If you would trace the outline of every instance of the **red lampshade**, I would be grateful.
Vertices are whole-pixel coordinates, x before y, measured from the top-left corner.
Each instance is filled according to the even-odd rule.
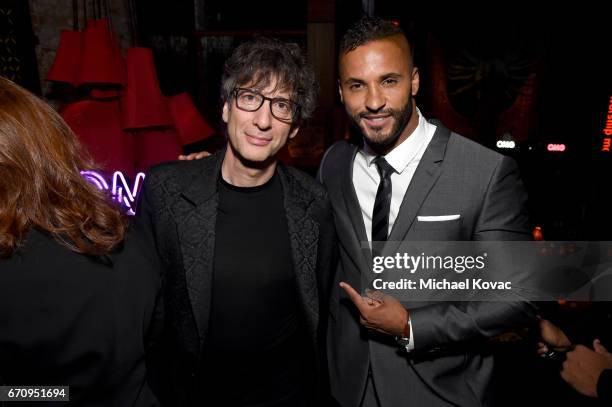
[[[60,112],[63,118],[87,148],[96,162],[109,172],[122,171],[125,175],[130,177],[134,175],[134,148],[132,135],[122,131],[120,116],[119,104],[118,100],[108,101],[85,100],[66,105]]]
[[[53,64],[46,76],[46,80],[60,82],[66,82],[76,86],[78,85],[81,56],[81,51],[82,33],[78,31],[66,30],[61,30],[60,41],[58,46]]]
[[[145,48],[129,48],[127,54],[127,84],[122,102],[123,116],[123,129],[140,129],[150,127],[172,126],[173,122],[165,98],[161,92],[157,76],[151,49]]]
[[[93,88],[95,89],[91,89],[90,96],[92,99],[99,100],[106,100],[115,99],[119,97],[121,93],[119,89],[111,89]]]
[[[116,39],[113,39],[113,54],[114,62],[116,67],[117,75],[119,76],[120,84],[122,87],[126,85],[127,81],[126,62],[124,57],[122,54],[121,49]]]
[[[108,19],[89,20],[83,34],[81,65],[79,79],[79,83],[102,84],[110,84],[121,85],[125,84],[125,69],[116,39],[112,32],[110,31]]]
[[[171,128],[166,129],[147,129],[132,131],[136,148],[135,147],[136,167],[139,171],[145,171],[153,165],[163,162],[177,160],[182,151],[176,131]]]
[[[215,133],[214,129],[206,122],[192,102],[191,98],[187,92],[185,92],[168,98],[168,104],[181,144],[184,145],[209,138]]]

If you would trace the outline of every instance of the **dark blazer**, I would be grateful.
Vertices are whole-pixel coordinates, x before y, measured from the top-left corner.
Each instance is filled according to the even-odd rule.
[[[194,380],[198,373],[202,348],[207,334],[210,309],[216,219],[218,203],[217,184],[224,155],[223,151],[201,160],[168,163],[151,168],[140,196],[137,215],[141,223],[151,231],[165,269],[164,290],[166,324],[164,350],[166,366],[157,372],[170,372],[170,377],[157,378],[162,382],[171,382],[169,387],[161,385],[162,391],[174,406],[189,405],[194,391]],[[331,210],[325,191],[312,177],[279,163],[277,170],[282,186],[294,268],[297,284],[296,292],[311,343],[319,361],[317,379],[322,380],[318,390],[325,388],[326,371],[323,328],[327,324],[329,287],[336,243]]]
[[[331,315],[328,336],[328,354],[332,395],[345,407],[358,407],[365,385],[370,365],[382,407],[451,405],[474,406],[489,403],[488,385],[492,370],[492,358],[466,346],[455,345],[499,334],[510,328],[531,321],[534,309],[528,304],[490,303],[403,303],[410,312],[415,343],[415,350],[408,356],[388,337],[375,338],[362,330],[355,307],[334,283],[330,308]],[[438,127],[419,164],[406,193],[388,241],[417,240],[425,241],[448,240],[530,240],[526,207],[526,196],[515,164],[512,160],[451,132],[436,122]],[[335,281],[343,280],[356,287],[361,287],[362,276],[371,274],[372,257],[361,250],[360,242],[368,241],[359,205],[352,181],[353,160],[359,148],[341,141],[330,147],[321,164],[319,178],[329,193],[340,243],[340,261]],[[434,216],[460,213],[459,219],[442,222],[419,222],[417,215]]]
[[[91,257],[76,253],[61,245],[47,234],[32,228],[27,235],[23,244],[10,258],[0,261],[0,385],[41,385],[70,386],[70,405],[91,406],[159,406],[158,402],[146,381],[145,352],[153,331],[156,304],[161,285],[160,267],[156,257],[150,255],[154,250],[139,233],[129,232],[121,248],[111,255],[102,257]]]
[[[601,373],[597,383],[597,388],[598,398],[601,402],[603,406],[605,404],[607,405],[612,404],[612,369],[606,369]]]

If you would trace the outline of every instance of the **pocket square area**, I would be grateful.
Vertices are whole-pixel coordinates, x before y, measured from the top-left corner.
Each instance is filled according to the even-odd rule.
[[[429,216],[417,216],[417,220],[421,222],[434,222],[447,221],[456,220],[460,218],[460,214],[455,214],[451,215]]]

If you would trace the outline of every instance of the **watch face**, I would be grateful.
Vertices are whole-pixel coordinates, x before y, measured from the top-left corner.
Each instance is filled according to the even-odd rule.
[[[409,345],[409,338],[401,337],[396,337],[395,339],[398,344],[399,345],[405,347]]]

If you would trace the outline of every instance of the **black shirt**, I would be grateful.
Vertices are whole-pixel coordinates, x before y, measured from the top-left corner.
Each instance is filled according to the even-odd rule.
[[[218,405],[267,406],[295,405],[295,399],[299,399],[300,369],[304,347],[300,345],[306,334],[301,332],[298,314],[297,294],[286,215],[284,210],[282,188],[279,177],[275,175],[262,186],[247,188],[230,185],[219,177],[219,204],[217,214],[211,313],[201,369],[204,389],[202,395],[204,400],[215,399]]]

